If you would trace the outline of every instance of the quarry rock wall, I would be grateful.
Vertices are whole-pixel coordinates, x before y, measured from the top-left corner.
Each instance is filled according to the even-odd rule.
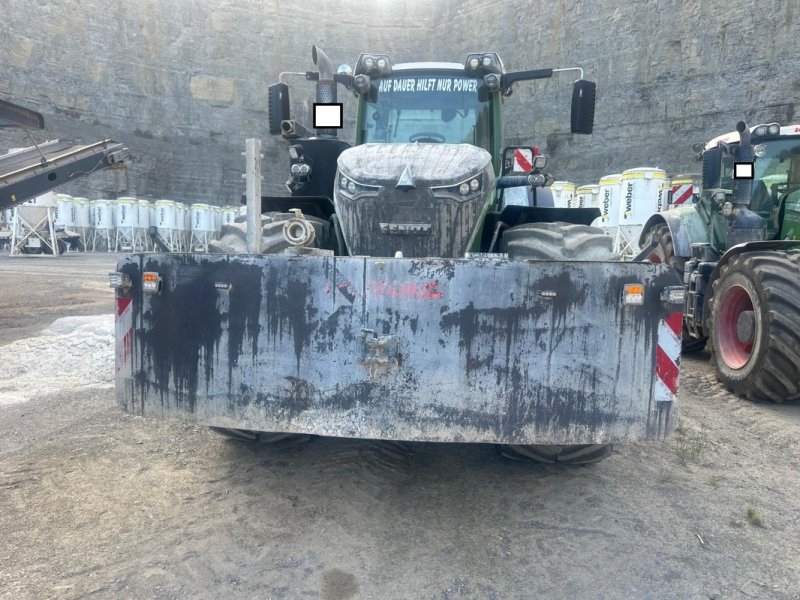
[[[345,62],[353,65],[360,51],[388,52],[394,62],[418,60],[463,61],[469,51],[497,51],[508,70],[579,66],[598,84],[596,127],[592,136],[569,135],[570,73],[548,80],[520,83],[505,101],[505,136],[507,143],[535,143],[551,156],[550,170],[559,178],[587,184],[603,175],[636,166],[658,166],[672,173],[698,170],[690,145],[731,129],[741,117],[752,123],[800,121],[795,112],[800,90],[800,8],[796,0],[757,2],[746,0],[649,0],[640,2],[543,0],[486,2],[477,0],[336,2],[332,0],[274,1],[145,0],[133,3],[116,0],[6,0],[0,27],[0,96],[43,112],[48,129],[33,136],[89,142],[109,138],[124,142],[134,156],[126,176],[119,184],[110,173],[99,173],[65,187],[64,191],[94,198],[113,197],[118,193],[191,202],[234,203],[241,197],[244,138],[254,136],[264,140],[264,193],[281,193],[288,173],[285,141],[267,135],[267,87],[281,72],[311,70],[310,44],[322,46],[336,66]],[[294,116],[309,124],[314,85],[297,76],[290,80]],[[342,138],[353,141],[354,98],[341,89],[346,114]],[[23,132],[0,132],[0,148],[30,145]]]

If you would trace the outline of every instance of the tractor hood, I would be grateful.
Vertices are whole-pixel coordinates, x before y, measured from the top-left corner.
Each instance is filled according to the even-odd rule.
[[[406,257],[461,257],[470,247],[480,227],[483,209],[493,196],[495,180],[490,154],[483,149],[465,144],[414,143],[410,144],[367,144],[346,150],[339,156],[334,201],[346,245],[351,255],[393,256],[399,251]]]
[[[364,185],[396,185],[404,172],[408,173],[415,185],[441,185],[456,184],[480,172],[491,163],[491,155],[483,149],[467,144],[411,143],[402,144],[366,144],[349,149],[341,154],[338,161],[339,168],[343,174]]]

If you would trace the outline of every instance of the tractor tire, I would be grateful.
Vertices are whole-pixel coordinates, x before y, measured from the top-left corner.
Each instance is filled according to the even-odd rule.
[[[294,217],[293,213],[273,212],[261,214],[262,224],[262,233],[261,254],[277,254],[289,247],[289,243],[283,238],[283,222]],[[221,239],[210,242],[209,247],[209,253],[242,254],[247,254],[247,223],[243,221],[221,226]],[[329,249],[334,249],[333,232],[329,222],[312,216],[304,216],[307,220],[313,224],[315,231],[314,247]]]
[[[710,300],[710,323],[712,356],[719,379],[727,389],[751,400],[782,402],[800,398],[800,278],[800,254],[775,251],[762,251],[741,254],[722,267],[719,278],[712,284],[713,294]]]
[[[241,442],[274,443],[286,440],[297,441],[303,441],[311,438],[308,435],[277,432],[262,432],[229,428],[213,427],[209,427],[210,430],[229,439]]]
[[[504,231],[500,251],[508,253],[510,258],[523,258],[537,260],[597,261],[610,261],[619,260],[619,256],[613,252],[613,239],[598,228],[567,223],[530,223],[509,228]],[[500,445],[500,453],[509,458],[550,464],[557,463],[577,465],[597,462],[608,456],[614,447],[610,444],[581,444],[577,445]]]
[[[658,246],[648,258],[650,262],[667,265],[676,270],[683,280],[684,269],[687,259],[675,255],[673,242],[669,227],[665,224],[661,224],[651,229],[651,239],[658,239]],[[682,341],[682,353],[687,354],[701,351],[706,347],[708,338],[707,335],[697,339],[691,335],[684,322],[683,324]]]
[[[261,254],[278,254],[290,246],[283,236],[283,226],[285,221],[294,217],[293,213],[269,212],[261,215],[262,231]],[[209,253],[242,254],[247,254],[247,224],[245,220],[222,226],[220,239],[209,243]],[[277,432],[267,432],[211,427],[215,432],[235,440],[268,443],[286,440],[300,441],[306,435]],[[314,247],[333,248],[333,233],[329,222],[315,217],[306,216],[304,217],[314,225],[315,233]]]
[[[504,231],[501,244],[501,252],[507,252],[510,258],[523,258],[537,260],[560,260],[601,261],[618,260],[619,256],[613,252],[613,238],[605,233],[601,229],[588,226],[557,222],[558,223],[531,223],[515,226]]]
[[[502,455],[513,460],[528,460],[545,464],[554,464],[581,465],[599,462],[611,454],[614,446],[610,444],[581,444],[579,445],[507,445],[499,447]]]

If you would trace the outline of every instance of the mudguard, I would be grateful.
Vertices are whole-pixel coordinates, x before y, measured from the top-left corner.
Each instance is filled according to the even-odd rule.
[[[210,426],[379,439],[526,444],[602,443],[663,437],[676,426],[681,305],[668,303],[663,293],[682,284],[672,269],[650,263],[524,261],[492,256],[458,259],[398,259],[334,256],[142,254],[121,259],[115,277],[126,284],[117,290],[117,400],[124,410],[149,417],[185,419]],[[623,303],[623,286],[632,283],[645,286],[642,305]],[[159,293],[143,291],[143,273],[157,273],[161,283]]]
[[[646,222],[639,239],[639,246],[643,248],[648,245],[651,229],[661,224],[666,224],[669,228],[672,238],[676,256],[687,258],[691,257],[691,243],[706,243],[710,241],[708,228],[694,205],[675,208],[651,215]]]

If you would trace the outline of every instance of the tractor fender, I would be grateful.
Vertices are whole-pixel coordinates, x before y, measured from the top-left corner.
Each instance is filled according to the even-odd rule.
[[[649,242],[650,231],[655,227],[665,223],[668,227],[673,241],[675,255],[684,258],[691,258],[691,243],[706,243],[710,241],[708,228],[694,206],[687,206],[672,209],[651,215],[646,222],[642,230],[639,240],[640,247],[645,247]]]
[[[719,276],[723,267],[734,257],[745,253],[757,251],[787,251],[794,248],[800,251],[800,240],[770,240],[766,241],[757,241],[744,243],[736,245],[726,251],[717,263],[709,278],[707,286],[708,293],[705,295],[703,315],[708,315],[710,299],[713,297],[713,283]]]

